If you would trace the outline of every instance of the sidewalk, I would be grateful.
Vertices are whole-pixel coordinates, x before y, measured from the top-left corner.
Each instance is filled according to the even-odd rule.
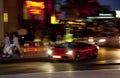
[[[20,62],[24,62],[37,61],[48,61],[47,56],[45,52],[39,52],[35,53],[36,52],[32,53],[28,53],[22,54],[22,57],[20,57],[16,55],[15,54],[13,58],[6,57],[2,57],[2,54],[0,52],[0,62],[1,64],[4,63],[2,64],[7,63],[11,63]]]
[[[43,61],[41,60],[45,61],[47,58],[46,59],[47,56],[45,51],[45,47],[43,46],[36,47],[32,46],[30,47],[26,47],[28,48],[22,47],[20,48],[21,54],[22,52],[22,57],[20,57],[15,54],[13,58],[6,57],[2,57],[2,53],[4,53],[2,51],[4,50],[0,50],[0,63],[5,63],[14,62],[18,62],[31,61],[40,61],[38,60]]]

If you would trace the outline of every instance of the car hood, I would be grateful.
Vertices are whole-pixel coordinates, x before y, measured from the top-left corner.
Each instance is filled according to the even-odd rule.
[[[68,50],[66,48],[53,48],[52,51],[53,49],[53,54],[58,54],[56,55],[65,54]]]

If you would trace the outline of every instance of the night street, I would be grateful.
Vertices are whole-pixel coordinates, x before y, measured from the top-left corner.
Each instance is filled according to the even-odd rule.
[[[120,0],[13,0],[0,0],[0,78],[120,78],[120,5],[119,7]]]
[[[50,62],[50,61],[45,58],[47,57],[40,57],[38,61],[37,59],[39,58],[37,58],[33,60],[29,61],[30,60],[29,58],[24,61],[22,60],[24,59],[19,59],[19,61],[15,61],[11,63],[10,62],[6,64],[2,64],[1,62],[0,67],[1,71],[0,72],[1,75],[0,78],[2,77],[2,75],[14,74],[27,73],[37,73],[35,72],[47,73],[64,72],[66,71],[67,72],[83,71],[94,70],[119,70],[120,66],[120,49],[116,48],[100,48],[98,57],[97,58],[97,59],[82,60],[76,63],[71,61],[60,61]]]

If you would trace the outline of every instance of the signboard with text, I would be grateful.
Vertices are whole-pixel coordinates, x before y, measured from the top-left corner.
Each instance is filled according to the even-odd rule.
[[[42,14],[42,12],[45,7],[45,6],[44,2],[40,2],[32,1],[26,1],[26,6],[28,10],[28,13],[31,14]]]

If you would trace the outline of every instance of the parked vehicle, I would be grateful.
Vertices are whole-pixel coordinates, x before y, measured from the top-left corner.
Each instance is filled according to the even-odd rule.
[[[28,54],[31,53],[44,52],[44,46],[40,45],[40,43],[34,42],[25,42],[23,46],[22,44],[20,47],[20,51],[23,53],[27,54],[28,52]]]

